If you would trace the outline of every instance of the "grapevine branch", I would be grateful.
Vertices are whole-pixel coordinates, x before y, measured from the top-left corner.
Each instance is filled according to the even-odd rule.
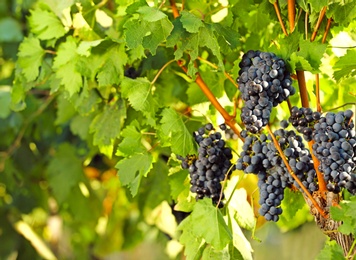
[[[275,136],[269,126],[268,124],[266,127],[266,128],[270,135],[271,135],[273,142],[281,157],[283,161],[286,166],[288,171],[301,188],[305,194],[311,201],[320,214],[325,218],[327,218],[327,216],[325,212],[319,205],[308,191],[303,184],[294,173],[291,168],[288,161],[284,155],[284,154]]]
[[[332,18],[329,18],[327,22],[327,23],[324,34],[323,33],[322,43],[325,43],[326,41],[327,36],[329,31],[330,31],[332,20]]]
[[[317,22],[314,28],[314,30],[311,37],[311,41],[314,41],[318,32],[319,29],[322,21],[324,17],[326,12],[327,6],[324,6],[321,11],[318,18]]]
[[[308,94],[306,86],[306,84],[304,72],[303,70],[297,70],[296,72],[297,74],[299,90],[300,90],[300,94],[302,106],[307,108],[308,106],[309,108]]]
[[[294,30],[295,26],[295,0],[288,0],[288,18],[290,26],[290,32],[291,34]]]
[[[279,0],[276,0],[273,5],[278,19],[282,29],[283,33],[287,36],[288,36],[288,34],[283,22],[279,8],[278,1]]]
[[[308,142],[309,149],[311,154],[315,170],[317,174],[318,181],[319,187],[319,191],[324,192],[322,191],[327,191],[326,184],[322,174],[319,170],[320,161],[319,163],[319,161],[315,156],[313,152],[313,148],[312,147],[314,143],[313,139],[312,141]]]
[[[235,118],[228,113],[221,105],[204,81],[201,77],[199,73],[198,74],[197,72],[195,81],[200,88],[209,100],[211,103],[219,112],[223,117],[225,119],[225,123],[238,135],[241,140],[245,139],[241,136],[240,132],[237,127],[236,124]],[[185,66],[181,65],[180,65],[183,71],[187,74],[188,70]]]

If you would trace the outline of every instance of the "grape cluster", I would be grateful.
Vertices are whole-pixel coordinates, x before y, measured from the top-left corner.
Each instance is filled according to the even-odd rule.
[[[291,85],[292,80],[284,62],[283,59],[277,57],[274,53],[255,51],[250,50],[242,56],[242,60],[239,64],[240,68],[238,80],[239,88],[242,94],[242,98],[245,102],[241,112],[241,117],[242,121],[245,125],[247,130],[253,133],[257,133],[264,126],[268,123],[272,109],[272,108],[282,102],[295,93],[295,88]]]
[[[246,173],[250,173],[257,174],[259,180],[258,184],[260,192],[260,214],[264,216],[268,220],[277,221],[282,212],[279,206],[283,198],[283,192],[286,187],[291,187],[292,185],[301,190],[300,186],[291,175],[279,154],[277,149],[274,144],[270,135],[266,135],[262,133],[258,136],[254,135],[250,135],[245,131],[241,134],[246,138],[236,165],[237,170],[242,170]],[[316,173],[313,167],[313,162],[309,150],[305,147],[301,136],[297,135],[294,131],[288,131],[284,129],[278,129],[274,134],[278,142],[294,173],[302,183],[305,188],[311,193],[318,190],[317,179]]]
[[[342,112],[334,113],[330,112],[320,118],[314,126],[312,137],[315,142],[313,145],[313,152],[320,162],[319,170],[323,173],[324,179],[327,184],[327,189],[335,193],[339,193],[342,188],[346,188],[351,194],[356,194],[356,156],[356,138],[354,129],[354,124],[352,120],[353,113],[350,109]]]
[[[308,142],[312,140],[312,135],[314,128],[315,123],[321,118],[321,113],[316,111],[314,112],[309,108],[303,108],[305,107],[299,108],[295,106],[291,108],[291,115],[289,119],[289,121],[296,129],[299,133],[303,134],[303,138]]]
[[[231,169],[232,165],[231,161],[232,157],[232,153],[230,148],[226,146],[226,144],[222,137],[221,133],[214,131],[212,124],[209,123],[198,129],[198,131],[193,133],[194,138],[199,146],[197,156],[188,156],[182,160],[182,168],[187,169],[190,174],[191,192],[196,193],[197,194],[196,199],[201,199],[205,197],[212,198],[213,203],[216,204],[219,202],[222,186],[220,182],[223,181]],[[219,126],[222,130],[227,128],[224,124]],[[223,204],[221,201],[218,206],[223,208]]]

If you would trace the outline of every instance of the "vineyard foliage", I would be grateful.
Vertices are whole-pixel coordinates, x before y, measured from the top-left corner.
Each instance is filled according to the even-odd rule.
[[[232,164],[236,164],[243,142],[237,135],[245,128],[240,118],[243,103],[237,83],[242,55],[251,49],[272,52],[285,61],[297,93],[288,99],[293,106],[302,107],[298,71],[305,71],[307,97],[312,110],[322,107],[322,112],[350,110],[356,112],[356,1],[333,1],[305,0],[295,1],[295,27],[288,18],[291,12],[288,8],[291,1],[229,0],[211,1],[77,0],[9,0],[0,2],[0,242],[0,258],[19,259],[89,259],[129,250],[144,242],[154,241],[161,258],[181,259],[182,254],[188,259],[253,259],[253,249],[250,242],[256,230],[266,222],[258,213],[257,179],[232,168],[229,178],[222,183],[225,196],[223,209],[217,208],[208,197],[198,201],[190,190],[189,172],[181,167],[180,157],[197,154],[198,145],[194,141],[193,132],[209,122],[220,132],[233,152]],[[313,219],[301,193],[287,189],[282,204],[283,212],[277,224],[284,231],[291,230]],[[331,208],[331,218],[343,222],[338,231],[356,236],[355,197],[343,191],[340,207]],[[288,120],[290,112],[286,101],[272,109],[269,126],[276,130],[283,119]],[[341,246],[328,240],[317,259],[343,259],[344,255]],[[276,12],[277,6],[286,29],[284,33]],[[230,130],[220,131],[218,126],[226,121]]]

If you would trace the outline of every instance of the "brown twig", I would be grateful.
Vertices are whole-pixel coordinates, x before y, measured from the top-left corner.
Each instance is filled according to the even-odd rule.
[[[312,147],[315,142],[312,140],[313,141],[308,142],[309,150],[312,157],[313,162],[315,171],[316,171],[317,176],[318,180],[319,188],[319,192],[322,192],[327,191],[325,180],[324,181],[323,174],[319,171],[319,167],[320,163],[319,161],[315,156],[313,152],[313,148]]]
[[[304,72],[303,70],[297,70],[296,72],[297,74],[299,90],[300,90],[300,94],[302,106],[307,108],[308,106],[309,108],[308,94],[306,86],[306,84]]]
[[[329,18],[327,22],[327,23],[324,34],[323,33],[322,43],[325,43],[326,41],[327,36],[329,31],[330,31],[332,20],[332,18]]]
[[[294,30],[295,26],[295,0],[288,0],[288,17],[290,28],[290,32],[291,34]]]
[[[296,182],[300,186],[304,193],[311,201],[320,214],[325,218],[327,218],[327,216],[325,212],[319,205],[315,200],[313,197],[298,178],[292,170],[290,165],[284,154],[275,136],[269,126],[268,124],[266,127],[266,128],[272,138],[273,142],[281,157],[288,171]]]
[[[283,32],[287,37],[288,35],[288,34],[283,22],[279,8],[278,1],[276,0],[273,5],[276,13]]]
[[[314,30],[311,37],[311,42],[315,40],[317,33],[320,27],[322,21],[324,17],[326,12],[327,6],[324,6],[320,12],[317,22],[314,28]]]
[[[177,18],[179,16],[179,12],[176,6],[175,0],[170,0],[170,6],[171,6],[174,18]]]

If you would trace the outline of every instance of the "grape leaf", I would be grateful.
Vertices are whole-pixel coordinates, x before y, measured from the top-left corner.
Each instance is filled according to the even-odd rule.
[[[320,252],[316,258],[316,260],[327,260],[331,259],[336,260],[345,260],[345,258],[343,252],[343,251],[340,245],[335,242],[337,241],[328,241]]]
[[[150,171],[149,178],[144,182],[144,187],[149,187],[145,196],[145,207],[152,209],[156,208],[163,200],[169,203],[171,202],[170,195],[170,186],[166,185],[168,182],[168,178],[167,174],[168,170],[167,164],[160,158],[153,166],[152,170]],[[163,182],[165,185],[162,185]],[[171,213],[171,208],[170,211]]]
[[[130,125],[126,126],[126,128],[122,130],[121,135],[123,138],[118,147],[118,149],[116,153],[117,156],[127,156],[132,155],[136,153],[142,153],[146,151],[146,147],[141,143],[142,135],[139,131],[140,126],[137,120],[133,120]]]
[[[168,182],[171,189],[171,195],[174,200],[176,200],[180,193],[186,188],[182,183],[184,183],[187,178],[187,171],[181,169],[181,166],[177,166],[174,168],[170,167],[169,171],[170,173],[168,177]],[[173,170],[175,172],[172,174]]]
[[[181,18],[180,20],[182,24],[183,28],[185,28],[186,31],[190,33],[197,33],[199,32],[199,28],[204,26],[202,20],[193,14],[187,11],[183,10],[181,13]]]
[[[68,121],[74,116],[76,112],[72,104],[65,98],[63,94],[57,98],[57,116],[55,122],[57,125],[66,123]]]
[[[0,86],[0,119],[5,119],[11,112],[10,108],[11,100],[11,87],[9,86]]]
[[[340,203],[341,208],[337,207],[331,207],[330,211],[333,219],[338,221],[342,221],[342,225],[338,228],[339,231],[347,235],[351,233],[351,234],[356,235],[356,220],[354,216],[355,216],[356,208],[356,198],[354,197],[350,197],[350,201],[344,201]]]
[[[40,41],[36,38],[25,38],[23,42],[21,43],[19,47],[18,57],[18,63],[21,69],[22,69],[22,73],[28,81],[32,81],[36,79],[39,74],[39,67],[41,66],[43,57],[45,53],[41,46],[40,45]]]
[[[211,200],[207,199],[204,199],[197,202],[194,207],[193,211],[188,218],[191,219],[191,224],[184,228],[183,232],[188,229],[195,235],[204,239],[208,243],[212,245],[216,250],[221,250],[227,246],[232,239],[232,234],[225,222],[221,213],[217,208],[213,206]],[[199,225],[196,224],[199,223]]]
[[[79,181],[83,176],[82,164],[76,153],[76,151],[74,147],[67,143],[62,143],[58,148],[54,156],[51,160],[47,169],[48,178],[49,184],[52,190],[54,195],[58,202],[60,204],[64,202],[70,194],[72,188],[77,185]]]
[[[315,71],[310,64],[309,61],[304,58],[305,57],[300,56],[295,52],[291,54],[290,59],[289,66],[290,64],[291,70],[292,71],[298,70],[311,71]]]
[[[197,260],[201,259],[202,254],[205,247],[205,244],[202,238],[197,236],[192,232],[190,231],[189,227],[194,224],[189,217],[185,219],[184,219],[179,226],[178,229],[183,230],[183,231],[179,239],[179,240],[185,247],[184,251],[184,255],[185,255],[187,260]]]
[[[110,86],[114,84],[118,84],[120,80],[124,78],[124,67],[127,63],[128,59],[125,49],[125,45],[121,44],[116,44],[110,48],[106,51],[105,55],[101,62],[102,65],[98,73],[97,78],[100,86]]]
[[[299,45],[300,49],[297,54],[300,56],[304,57],[309,63],[313,69],[314,73],[315,72],[319,71],[319,68],[321,64],[321,60],[326,50],[327,45],[316,42],[312,42],[304,40],[302,40]]]
[[[124,158],[117,163],[115,167],[118,169],[118,175],[121,182],[123,186],[128,186],[131,192],[132,196],[136,196],[137,194],[140,183],[143,176],[146,176],[152,167],[152,163],[153,159],[152,155],[148,153],[143,153],[141,154],[136,154],[128,158]]]
[[[29,22],[31,27],[31,31],[38,35],[37,36],[37,37],[42,40],[57,39],[65,35],[66,31],[66,30],[61,22],[55,14],[46,10],[36,9],[34,10],[30,10],[31,15],[29,19]]]
[[[119,101],[113,104],[109,104],[104,107],[103,111],[98,114],[93,120],[90,126],[90,133],[94,133],[93,140],[93,144],[99,147],[99,150],[110,158],[112,157],[113,150],[114,146],[114,140],[119,136],[121,129],[121,124],[122,120],[126,117],[126,109],[123,101],[119,99]]]
[[[335,22],[346,26],[353,22],[356,16],[356,3],[355,1],[351,1],[344,5],[340,5],[339,3],[335,3],[330,6],[331,7],[327,9],[327,17],[332,17]]]
[[[349,76],[351,77],[356,75],[356,59],[355,61],[356,50],[352,49],[353,50],[348,50],[346,54],[344,56],[340,57],[333,67],[334,71],[333,75],[336,80],[340,80],[341,78]]]
[[[281,205],[283,212],[277,224],[281,229],[285,231],[293,229],[298,227],[307,221],[312,219],[312,217],[309,213],[309,208],[306,203],[301,193],[292,191],[289,189],[284,189],[284,198]]]
[[[142,6],[136,11],[141,14],[138,19],[133,19],[129,20],[124,24],[126,41],[127,46],[131,49],[135,49],[137,47],[141,45],[146,48],[154,55],[156,54],[156,50],[159,44],[165,40],[171,32],[173,28],[172,24],[164,13],[154,7]]]
[[[83,84],[82,78],[81,74],[77,70],[76,63],[78,59],[77,48],[76,40],[72,37],[67,37],[67,40],[59,46],[56,56],[53,63],[53,67],[56,71],[56,78],[60,79],[60,84],[64,86],[65,90],[67,90],[70,96],[79,91]]]
[[[15,19],[11,17],[5,17],[0,20],[0,42],[20,42],[23,38],[22,28],[20,22]]]
[[[223,249],[224,250],[219,250],[219,251],[213,248],[213,247],[209,245],[204,248],[202,259],[205,260],[213,260],[217,259],[222,260],[228,260],[232,259],[230,257],[229,250],[228,246]]]
[[[171,148],[173,153],[184,156],[194,153],[195,149],[193,141],[192,134],[189,132],[184,123],[181,116],[178,115],[176,111],[171,108],[165,108],[162,112],[162,118],[160,122],[161,124],[161,129],[164,135],[169,137],[171,142]]]
[[[232,209],[231,211],[229,206],[229,213],[232,232],[233,239],[232,244],[236,251],[238,251],[237,257],[246,260],[251,260],[253,259],[252,254],[253,250],[250,243],[246,238],[234,216],[234,213]],[[233,200],[233,198],[230,202],[230,204]]]
[[[122,97],[128,98],[129,102],[134,109],[143,113],[150,121],[153,125],[156,111],[159,105],[157,101],[152,94],[152,90],[150,82],[145,78],[139,78],[133,79],[125,77],[121,84]]]
[[[308,0],[308,1],[311,6],[311,12],[315,13],[320,12],[323,7],[328,5],[329,0]]]
[[[88,136],[89,132],[89,128],[93,118],[92,116],[87,116],[77,115],[73,117],[70,123],[70,128],[72,133],[79,136],[82,140],[86,140]]]

